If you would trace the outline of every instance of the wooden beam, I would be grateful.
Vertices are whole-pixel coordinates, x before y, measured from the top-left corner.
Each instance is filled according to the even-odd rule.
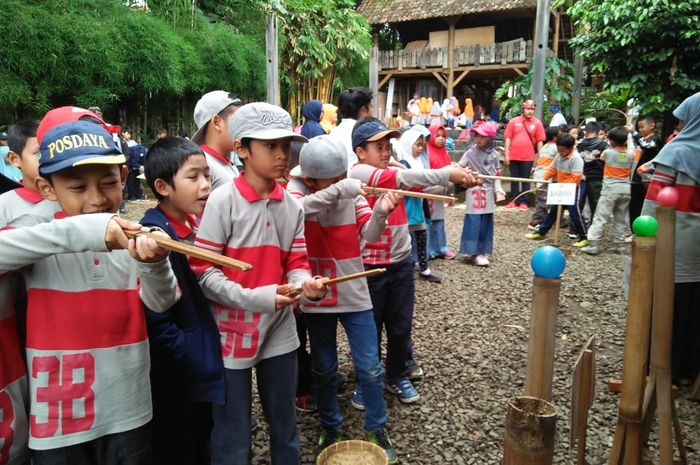
[[[471,70],[472,69],[465,69],[454,81],[453,86],[457,86],[463,79]]]
[[[373,39],[373,46],[370,51],[369,72],[369,86],[372,92],[372,114],[376,116],[378,113],[378,92],[379,88],[378,86],[379,66],[378,59],[379,55],[378,44],[378,34],[374,34]]]
[[[477,67],[473,66],[463,66],[454,68],[454,72],[461,72],[465,70],[476,71],[504,71],[527,70],[529,66],[527,63],[520,63],[518,64],[509,64],[505,65],[497,64],[481,65]],[[441,69],[429,68],[425,69],[417,68],[407,69],[405,68],[401,70],[383,70],[379,71],[379,75],[384,75],[391,74],[395,76],[416,75],[429,75],[440,70]]]
[[[518,74],[518,75],[523,76],[524,74],[520,69],[516,67],[515,67],[510,68]]]
[[[377,88],[378,90],[380,89],[393,77],[394,73],[389,72],[386,76],[385,75],[382,79],[378,84]]]
[[[443,87],[447,88],[447,82],[435,71],[432,72],[432,73],[435,78],[441,83]]]
[[[454,59],[455,37],[455,27],[459,18],[457,17],[452,17],[448,19],[448,47],[447,80],[446,88],[447,92],[446,97],[448,98],[453,95],[454,83]]]

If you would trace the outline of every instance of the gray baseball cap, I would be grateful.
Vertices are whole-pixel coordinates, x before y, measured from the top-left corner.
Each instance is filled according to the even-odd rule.
[[[198,144],[202,144],[204,131],[207,124],[214,116],[230,105],[241,105],[242,103],[240,99],[226,91],[220,90],[216,90],[204,94],[197,103],[194,110],[194,120],[198,130],[192,135],[192,141]]]
[[[313,179],[328,179],[337,177],[346,172],[348,168],[348,162],[345,145],[335,137],[328,135],[321,135],[311,139],[309,143],[303,146],[300,153],[299,165],[293,169],[290,173],[293,177],[304,176]]]
[[[246,104],[236,111],[229,125],[229,132],[232,139],[240,141],[245,138],[264,140],[269,140],[287,138],[303,142],[308,142],[307,138],[296,133],[292,129],[292,120],[290,114],[283,109],[277,106],[263,102],[256,102],[254,103]]]

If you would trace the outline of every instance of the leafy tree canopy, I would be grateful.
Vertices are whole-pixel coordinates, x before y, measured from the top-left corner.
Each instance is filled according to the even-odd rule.
[[[578,0],[571,2],[568,11],[577,28],[577,35],[570,43],[583,55],[592,72],[604,74],[604,87],[612,93],[627,95],[636,98],[644,111],[665,111],[673,108],[686,97],[700,89],[700,0]]]

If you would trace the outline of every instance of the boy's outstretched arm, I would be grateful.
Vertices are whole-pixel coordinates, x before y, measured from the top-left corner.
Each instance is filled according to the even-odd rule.
[[[0,231],[0,273],[16,270],[56,254],[75,253],[90,251],[97,252],[109,252],[110,248],[107,242],[107,234],[108,226],[114,215],[109,213],[101,214],[79,215],[49,222],[37,217],[26,215],[17,219],[6,229]]]
[[[303,204],[304,213],[307,218],[315,216],[330,206],[334,205],[338,200],[345,199],[352,199],[365,193],[362,189],[362,183],[356,179],[343,179],[323,189],[307,195],[295,188],[295,183],[301,183],[301,180],[294,180],[288,187],[288,192]]]
[[[369,206],[364,198],[359,198],[356,202],[356,214],[361,236],[368,242],[378,242],[385,227],[388,215],[395,209],[402,200],[402,196],[393,192],[383,194],[375,204],[373,210],[369,214]]]

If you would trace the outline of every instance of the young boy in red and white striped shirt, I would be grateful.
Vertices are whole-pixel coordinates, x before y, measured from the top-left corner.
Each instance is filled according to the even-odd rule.
[[[222,269],[196,259],[190,261],[206,297],[213,301],[213,312],[220,331],[226,384],[226,405],[213,405],[212,464],[251,464],[252,367],[256,368],[258,390],[265,416],[270,426],[270,447],[273,465],[298,465],[300,461],[299,437],[296,426],[295,400],[297,377],[296,350],[299,344],[292,307],[300,299],[286,296],[292,288],[301,287],[304,298],[319,301],[327,291],[321,280],[311,279],[304,236],[304,213],[300,204],[275,181],[285,173],[292,140],[307,140],[293,132],[290,115],[279,107],[265,103],[251,103],[238,109],[231,120],[230,131],[236,152],[245,164],[245,171],[238,177],[214,190],[208,200],[195,241],[198,246],[252,264],[254,269],[247,271]]]

